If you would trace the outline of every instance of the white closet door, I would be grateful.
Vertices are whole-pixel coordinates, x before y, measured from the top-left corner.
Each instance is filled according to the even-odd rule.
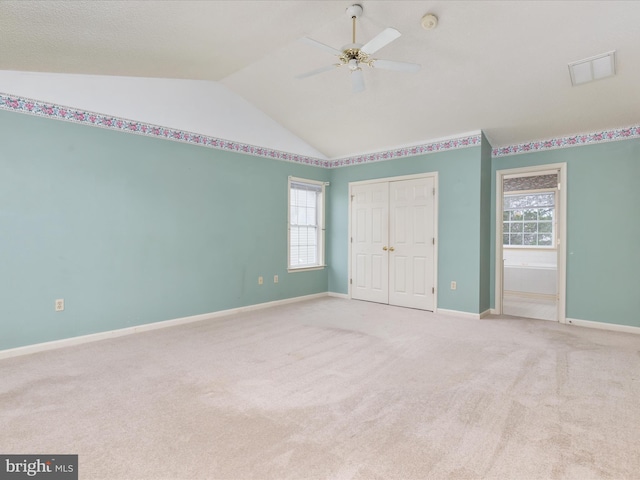
[[[355,186],[352,190],[351,214],[352,230],[352,263],[351,267],[352,277],[351,298],[383,303],[389,303],[389,290],[388,285],[389,279],[388,246],[389,224],[389,199],[388,182]]]
[[[434,255],[435,251],[434,238],[434,178],[422,178],[420,179],[390,182],[390,227],[389,250],[389,304],[428,310],[434,310]]]

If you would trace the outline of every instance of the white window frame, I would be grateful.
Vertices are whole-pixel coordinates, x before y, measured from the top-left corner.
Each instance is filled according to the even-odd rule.
[[[316,270],[320,270],[325,268],[325,199],[326,198],[325,191],[326,182],[295,177],[288,177],[287,214],[287,268],[288,272],[296,272]],[[291,266],[291,201],[292,183],[307,184],[320,187],[320,195],[317,199],[316,212],[316,225],[318,237],[317,240],[317,263],[312,265],[296,266]]]
[[[507,245],[503,244],[503,249],[530,249],[553,250],[557,249],[557,240],[558,236],[557,227],[557,218],[558,190],[557,188],[544,188],[546,189],[526,190],[507,191],[503,192],[503,196],[512,195],[531,195],[549,193],[554,193],[554,217],[551,222],[552,228],[552,245]],[[506,232],[501,228],[503,234]],[[503,205],[503,211],[504,213],[505,210]]]

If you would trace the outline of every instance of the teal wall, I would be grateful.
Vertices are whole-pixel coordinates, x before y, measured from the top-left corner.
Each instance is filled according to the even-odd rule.
[[[211,149],[10,112],[0,112],[0,350],[42,342],[327,291],[327,270],[288,274],[286,269],[287,175],[328,181],[330,170]],[[54,299],[65,298],[65,312],[54,312]],[[259,274],[266,278],[263,287],[257,284]],[[273,275],[278,273],[280,282],[273,284]]]
[[[495,280],[495,171],[501,169],[566,162],[568,166],[567,317],[640,327],[640,248],[640,214],[640,139],[629,140],[490,159],[490,145],[483,134],[481,146],[328,170],[9,112],[0,111],[0,350],[15,347],[322,292],[348,293],[348,182],[437,171],[439,177],[438,307],[478,314],[493,305]],[[287,179],[289,175],[332,182],[327,191],[327,270],[287,274],[286,267]],[[65,298],[66,311],[55,313],[53,308],[55,298]],[[456,292],[448,288],[453,279],[458,283]],[[263,287],[257,284],[259,274],[266,278]],[[274,273],[279,275],[280,283],[272,283]]]
[[[480,212],[480,243],[479,247],[480,251],[479,280],[480,289],[479,294],[479,313],[485,312],[491,308],[491,270],[492,266],[490,253],[491,251],[491,233],[492,229],[491,216],[491,196],[492,174],[491,170],[492,156],[492,147],[483,133],[482,135],[480,173],[480,200],[479,204]]]
[[[567,162],[567,317],[578,319],[640,327],[640,235],[640,139],[627,140],[496,158],[493,159],[492,177],[495,184],[495,170]],[[492,225],[495,225],[495,185],[492,186]],[[495,258],[495,228],[492,226],[492,266]],[[491,298],[494,299],[495,275],[492,271],[491,284]]]
[[[480,277],[478,270],[480,263],[480,190],[481,146],[373,163],[331,169],[330,201],[328,206],[330,219],[327,225],[329,277],[329,292],[348,293],[348,217],[349,199],[348,186],[349,182],[430,172],[438,172],[438,200],[439,204],[438,221],[438,308],[449,309],[479,314]],[[450,290],[450,283],[454,279],[457,283],[457,291]]]

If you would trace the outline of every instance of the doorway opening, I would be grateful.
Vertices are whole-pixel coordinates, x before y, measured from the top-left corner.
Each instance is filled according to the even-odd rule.
[[[496,209],[496,313],[512,316],[565,322],[565,282],[566,276],[565,259],[566,231],[566,163],[536,167],[504,170],[497,171]]]

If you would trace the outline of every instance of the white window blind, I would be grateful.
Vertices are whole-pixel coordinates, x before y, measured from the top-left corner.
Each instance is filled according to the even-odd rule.
[[[296,269],[311,268],[323,266],[324,221],[323,203],[324,199],[324,184],[312,181],[290,178],[289,183],[289,269]]]

